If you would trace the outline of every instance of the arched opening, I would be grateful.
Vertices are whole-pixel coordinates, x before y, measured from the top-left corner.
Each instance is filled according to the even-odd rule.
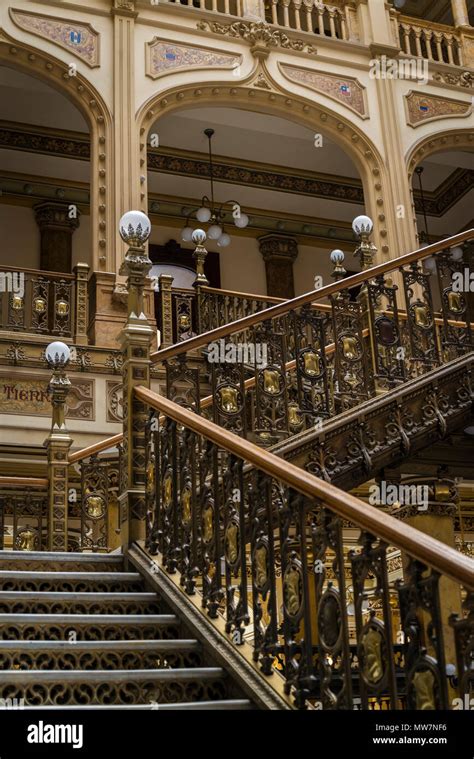
[[[83,262],[92,265],[90,210],[90,137],[88,123],[77,107],[61,93],[50,85],[22,71],[0,64],[0,96],[2,104],[2,118],[0,124],[1,180],[0,215],[4,232],[3,243],[0,259],[2,264],[34,269],[54,271],[70,274],[76,263]]]
[[[472,227],[474,223],[472,208],[474,200],[474,175],[472,150],[454,147],[448,150],[439,150],[422,158],[413,169],[412,180],[418,235],[421,243],[433,243],[443,238],[454,235]]]
[[[213,219],[203,222],[196,219],[196,212],[202,205],[219,209],[221,216],[219,223],[225,239],[207,239],[206,248],[214,259],[214,284],[226,290],[284,297],[312,290],[316,275],[325,283],[331,282],[330,251],[335,248],[351,249],[355,245],[351,224],[353,218],[365,210],[363,182],[355,162],[329,134],[276,115],[223,105],[176,109],[154,121],[148,132],[148,209],[153,226],[150,242],[150,255],[156,265],[170,262],[160,259],[160,252],[171,239],[176,241],[174,248],[190,258],[194,248],[189,231],[200,227],[209,232]],[[279,269],[282,273],[292,271],[293,283],[278,281],[275,265],[277,254],[282,258],[286,255],[293,266]],[[358,271],[358,261],[348,255],[346,262],[347,270]],[[236,207],[249,223],[243,226],[235,217]],[[212,152],[212,188],[209,149],[210,141]],[[210,138],[203,131],[210,128],[215,132]]]

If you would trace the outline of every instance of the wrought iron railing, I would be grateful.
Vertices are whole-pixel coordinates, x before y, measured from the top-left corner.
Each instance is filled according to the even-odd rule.
[[[302,708],[309,703],[327,709],[369,708],[378,699],[396,710],[406,702],[407,709],[451,709],[453,698],[468,693],[472,685],[471,643],[474,627],[474,562],[462,554],[344,492],[146,388],[137,387],[134,397],[151,410],[146,439],[146,545],[167,573],[179,573],[181,588],[189,595],[200,593],[203,610],[211,619],[223,615],[228,638],[237,646],[250,638],[254,659],[265,676],[275,676],[275,666],[284,678],[286,693],[293,695],[296,706]],[[465,616],[449,616],[439,597],[440,578],[450,578],[463,588]],[[406,557],[397,582],[388,579],[387,554],[389,545],[399,550]],[[403,637],[403,682],[401,690],[396,671],[395,644]],[[450,665],[448,639],[456,644],[457,678],[454,682]],[[355,665],[349,628],[349,614],[355,623],[357,661]],[[400,625],[395,625],[394,606],[400,614]]]
[[[47,543],[48,509],[48,480],[42,478],[0,477],[0,550],[36,551],[45,550]]]
[[[473,336],[468,289],[462,289],[468,267],[459,253],[459,245],[474,237],[474,231],[464,233],[361,272],[346,279],[242,318],[152,354],[153,362],[163,361],[167,377],[167,397],[202,413],[201,396],[210,394],[213,400],[211,415],[216,423],[245,437],[269,445],[296,432],[322,424],[324,420],[466,353],[473,350]],[[206,360],[197,361],[198,350]]]
[[[75,513],[70,512],[69,525],[70,530],[74,529],[78,536],[76,551],[109,552],[121,545],[121,526],[119,500],[122,487],[122,434],[118,434],[74,453],[69,456],[69,463],[77,466],[80,476],[80,490]]]
[[[49,272],[31,269],[19,269],[3,266],[0,271],[0,329],[11,332],[46,335],[64,338],[74,338],[77,344],[87,344],[88,301],[87,284],[89,266],[80,263],[72,274]]]

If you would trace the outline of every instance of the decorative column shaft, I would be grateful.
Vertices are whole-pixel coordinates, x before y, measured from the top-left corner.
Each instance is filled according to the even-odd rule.
[[[84,263],[79,263],[74,267],[75,281],[75,313],[74,340],[76,345],[88,345],[88,340],[87,332],[88,324],[88,286],[89,266]]]
[[[173,275],[161,274],[158,279],[159,284],[160,318],[161,341],[160,348],[166,348],[173,344],[173,326],[172,322],[173,318],[172,307],[172,289]]]
[[[113,157],[114,169],[115,199],[109,198],[107,201],[114,204],[116,234],[115,239],[116,261],[115,271],[118,271],[124,256],[125,248],[118,234],[118,222],[121,215],[125,210],[133,208],[142,208],[146,195],[141,195],[140,172],[146,178],[146,164],[140,171],[139,150],[135,119],[135,21],[139,13],[135,9],[135,0],[112,0],[113,36],[113,55],[114,145]]]
[[[71,273],[72,267],[72,235],[79,225],[78,209],[75,209],[72,219],[70,217],[68,204],[48,202],[38,204],[34,207],[36,221],[39,227],[41,236],[40,261],[40,268],[44,271]]]
[[[469,26],[469,18],[466,0],[451,0],[451,4],[454,22],[455,27],[465,26]]]
[[[288,236],[274,234],[270,234],[259,237],[259,245],[260,251],[265,262],[267,286],[267,295],[274,297],[279,297],[287,299],[293,298],[295,294],[294,285],[293,263],[296,259],[298,254],[298,248],[296,239]]]

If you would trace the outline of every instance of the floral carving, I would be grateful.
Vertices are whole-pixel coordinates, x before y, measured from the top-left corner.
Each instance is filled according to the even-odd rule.
[[[215,33],[245,40],[253,45],[262,44],[268,47],[279,47],[285,49],[291,49],[300,52],[316,53],[316,48],[300,39],[293,39],[280,30],[276,30],[264,22],[236,22],[232,24],[222,24],[217,22],[201,21],[197,24],[197,28],[201,30],[209,30]]]
[[[50,41],[74,54],[91,67],[99,66],[99,35],[90,24],[74,22],[69,21],[63,18],[55,18],[42,14],[10,9],[11,18],[18,27]]]
[[[195,68],[219,68],[234,69],[239,65],[242,59],[240,55],[216,51],[195,46],[164,41],[156,38],[148,44],[147,57],[147,74],[152,78],[156,78],[171,70]]]

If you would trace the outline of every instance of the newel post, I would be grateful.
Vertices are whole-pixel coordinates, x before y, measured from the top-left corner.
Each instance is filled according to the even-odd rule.
[[[144,312],[144,289],[152,264],[143,246],[149,237],[151,227],[148,217],[140,211],[132,211],[125,214],[120,221],[120,235],[129,246],[119,273],[127,276],[127,321],[121,333],[121,343],[123,359],[123,453],[122,460],[124,468],[123,479],[125,489],[120,495],[120,522],[123,544],[130,544],[145,537],[146,518],[145,495],[146,478],[145,461],[145,430],[148,414],[147,406],[135,397],[134,388],[139,385],[150,387],[150,348],[154,333]]]
[[[71,385],[65,370],[70,358],[70,350],[67,345],[59,341],[55,341],[47,346],[45,353],[46,359],[53,373],[48,388],[50,394],[52,406],[52,424],[50,432],[44,444],[47,450],[48,462],[48,539],[47,543],[49,551],[68,551],[68,458],[72,440],[65,423],[65,404]]]

